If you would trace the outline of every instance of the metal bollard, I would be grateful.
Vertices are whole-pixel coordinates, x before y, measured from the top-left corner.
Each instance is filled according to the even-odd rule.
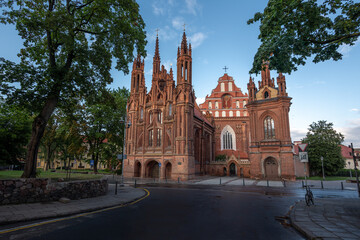
[[[284,187],[286,187],[286,181],[284,179],[283,182]]]
[[[118,182],[116,180],[115,189],[115,195],[117,195]]]
[[[323,185],[323,181],[321,179],[321,188],[324,189]]]
[[[341,182],[341,190],[344,190],[343,182]]]
[[[267,180],[267,187],[269,187],[269,180]]]
[[[178,176],[178,185],[180,182],[180,178]]]
[[[135,178],[134,188],[138,187],[137,186],[136,180]]]
[[[245,186],[245,181],[243,176],[243,186]]]
[[[220,179],[220,186],[221,184],[221,177]]]
[[[302,179],[302,188],[304,188],[304,181]]]

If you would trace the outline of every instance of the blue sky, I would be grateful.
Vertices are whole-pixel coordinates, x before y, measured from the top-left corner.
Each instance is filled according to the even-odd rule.
[[[260,42],[257,38],[259,31],[259,24],[246,25],[246,21],[256,13],[263,10],[267,4],[267,0],[226,0],[222,1],[208,0],[138,0],[141,14],[146,24],[146,28],[148,44],[146,48],[148,56],[145,60],[145,72],[146,84],[149,90],[151,86],[152,62],[157,28],[159,30],[160,52],[161,62],[169,70],[171,63],[175,71],[177,50],[183,31],[183,24],[186,23],[186,33],[193,48],[193,85],[198,103],[203,101],[206,95],[211,93],[212,89],[216,87],[218,78],[224,74],[224,66],[228,67],[227,73],[234,78],[236,85],[241,88],[243,92],[247,92],[247,84],[253,59]],[[331,61],[315,64],[310,61],[304,66],[300,66],[298,70],[290,75],[286,75],[288,95],[293,98],[290,113],[290,121],[292,140],[299,140],[305,136],[309,124],[322,120],[334,123],[334,128],[345,135],[345,144],[353,142],[355,146],[360,147],[360,83],[359,59],[360,55],[360,41],[354,46],[342,46],[343,60],[335,62]],[[0,41],[1,51],[0,56],[13,61],[18,61],[16,55],[23,44],[13,26],[0,25],[1,36]],[[130,87],[130,76],[114,70],[112,72],[114,82],[110,87]],[[276,73],[272,71],[272,77],[276,78]],[[256,81],[261,77],[253,75]]]

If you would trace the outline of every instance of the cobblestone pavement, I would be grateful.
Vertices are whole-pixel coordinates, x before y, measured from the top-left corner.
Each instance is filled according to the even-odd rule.
[[[290,213],[290,218],[292,226],[305,235],[309,239],[360,239],[360,202],[359,198],[355,198],[337,199],[331,198],[329,199],[316,199],[315,205],[307,206],[304,201],[298,202],[293,208]]]

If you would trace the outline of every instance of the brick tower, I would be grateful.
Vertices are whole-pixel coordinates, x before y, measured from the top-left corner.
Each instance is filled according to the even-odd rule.
[[[258,178],[277,179],[281,178],[294,179],[294,165],[291,140],[290,133],[289,118],[288,114],[290,109],[291,100],[286,91],[286,86],[285,77],[280,73],[277,79],[277,83],[278,87],[275,87],[274,80],[270,78],[270,72],[267,64],[265,62],[264,68],[261,72],[261,81],[259,81],[257,90],[251,76],[248,84],[249,100],[247,107],[250,119],[250,139],[249,158],[251,166],[251,177]]]

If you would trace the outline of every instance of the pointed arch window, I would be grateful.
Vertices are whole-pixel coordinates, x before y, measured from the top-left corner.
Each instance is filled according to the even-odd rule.
[[[161,129],[157,129],[157,144],[155,145],[160,146],[161,146],[162,132],[162,130]]]
[[[224,127],[221,133],[221,150],[236,150],[236,136],[234,130],[228,125]]]
[[[232,141],[232,134],[230,132],[226,131],[224,135],[223,133],[223,148],[224,150],[228,149],[232,149],[233,144]]]
[[[153,130],[151,130],[153,129],[149,130],[149,136],[148,134],[149,138],[149,142],[148,143],[150,144],[147,144],[151,147],[153,144]]]
[[[173,115],[172,114],[172,104],[170,102],[169,107],[169,116]]]
[[[140,111],[140,118],[142,121],[143,117],[143,108],[141,108]]]
[[[269,98],[269,94],[268,91],[265,91],[264,96],[265,99]]]
[[[264,123],[264,138],[267,139],[275,139],[275,131],[274,120],[269,116],[265,118]]]

